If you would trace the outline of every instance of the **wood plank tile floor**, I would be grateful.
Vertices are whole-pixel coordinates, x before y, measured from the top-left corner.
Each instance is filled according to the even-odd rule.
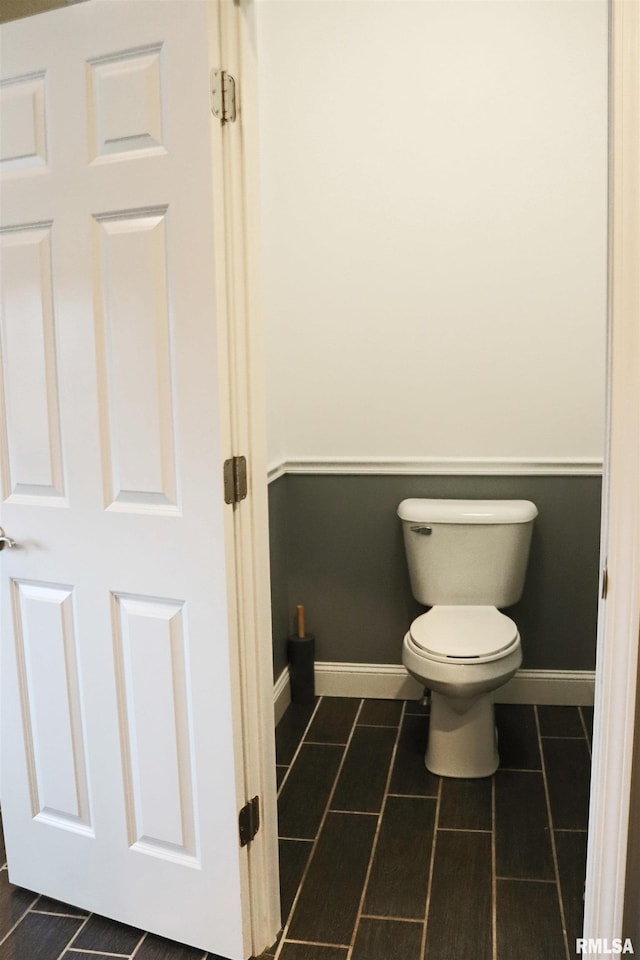
[[[585,863],[592,710],[588,708],[514,705],[496,707],[502,765],[494,777],[481,780],[449,780],[433,776],[423,767],[429,712],[414,702],[324,698],[307,707],[291,704],[276,730],[279,795],[280,878],[284,929],[277,943],[262,956],[268,960],[572,960],[580,931]],[[9,884],[0,829],[0,960],[224,960],[218,957],[67,906]]]
[[[592,708],[500,704],[495,708],[502,766],[493,777],[477,780],[453,780],[433,776],[423,766],[429,718],[427,709],[413,702],[322,698],[309,706],[290,705],[276,731],[279,795],[279,831],[283,933],[273,949],[275,960],[570,960],[575,957],[575,938],[581,936],[591,742]]]

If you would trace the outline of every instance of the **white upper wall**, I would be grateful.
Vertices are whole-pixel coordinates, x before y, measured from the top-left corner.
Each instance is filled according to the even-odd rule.
[[[607,0],[260,0],[257,7],[261,152],[261,208],[270,462],[307,457],[508,457],[589,458],[602,456],[605,378],[607,142]]]

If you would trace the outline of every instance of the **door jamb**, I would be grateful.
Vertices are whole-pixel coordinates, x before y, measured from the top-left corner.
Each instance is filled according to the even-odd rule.
[[[226,430],[228,450],[223,456],[244,455],[247,459],[248,498],[228,508],[225,533],[230,549],[228,568],[232,670],[237,681],[234,693],[234,727],[242,733],[236,751],[238,789],[245,792],[241,803],[260,796],[260,829],[250,844],[242,849],[245,890],[250,906],[250,920],[247,932],[253,956],[261,953],[274,942],[281,927],[277,827],[277,801],[269,559],[266,445],[262,336],[258,283],[258,142],[256,56],[253,40],[253,5],[251,0],[218,0],[220,51],[211,51],[210,62],[236,77],[237,118],[211,136],[223,172],[218,201],[222,208],[216,219],[217,242],[224,250],[224,283],[218,285],[224,298],[225,335],[221,344],[221,383],[231,399]]]
[[[610,182],[608,369],[608,442],[603,479],[602,564],[608,571],[607,599],[601,599],[599,612],[594,734],[585,899],[584,937],[613,939],[622,935],[628,848],[632,764],[634,755],[635,714],[640,622],[640,368],[640,286],[637,267],[640,262],[640,3],[614,0],[611,7]]]

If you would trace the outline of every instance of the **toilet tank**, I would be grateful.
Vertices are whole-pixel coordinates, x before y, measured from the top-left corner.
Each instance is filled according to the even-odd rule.
[[[441,605],[488,605],[500,608],[512,605],[521,598],[528,559],[533,523],[538,511],[533,502],[522,500],[478,500],[406,499],[401,502],[397,511],[401,520],[412,591],[415,599],[426,606]]]

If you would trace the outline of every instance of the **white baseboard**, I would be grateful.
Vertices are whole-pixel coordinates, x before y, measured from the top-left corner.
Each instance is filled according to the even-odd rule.
[[[403,665],[324,662],[317,662],[315,672],[315,688],[318,695],[342,697],[356,697],[390,699],[418,699],[423,693],[423,687],[409,675]]]
[[[274,685],[274,708],[275,724],[277,725],[291,701],[291,696],[289,670],[286,666],[277,679]]]
[[[509,682],[496,691],[495,702],[504,703],[511,703],[589,706],[594,704],[595,678],[595,671],[566,671],[528,670],[519,670]]]
[[[409,676],[402,665],[325,662],[317,662],[315,666],[315,690],[317,695],[322,696],[393,699],[417,699],[424,693],[419,683]],[[569,705],[592,705],[594,700],[595,671],[519,670],[513,678],[496,692],[495,701],[502,703]],[[274,707],[277,723],[291,701],[288,667],[284,669],[274,687]]]

